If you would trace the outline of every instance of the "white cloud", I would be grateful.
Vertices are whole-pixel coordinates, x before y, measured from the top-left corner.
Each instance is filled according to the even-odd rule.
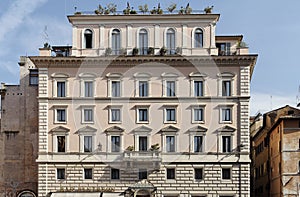
[[[275,94],[271,94],[256,92],[252,92],[251,94],[250,107],[250,114],[253,115],[257,114],[258,112],[263,113],[282,107],[288,105],[295,107],[296,105],[296,96],[294,95],[285,95]]]
[[[13,2],[8,9],[2,16],[0,19],[0,42],[4,39],[6,34],[17,27],[23,22],[24,18],[34,11],[37,7],[42,5],[44,3],[48,1],[46,0],[18,0],[14,2]]]

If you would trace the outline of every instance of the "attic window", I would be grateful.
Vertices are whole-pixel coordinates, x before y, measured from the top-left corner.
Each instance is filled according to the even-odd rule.
[[[288,115],[293,115],[294,113],[294,111],[293,110],[289,110],[288,113]]]

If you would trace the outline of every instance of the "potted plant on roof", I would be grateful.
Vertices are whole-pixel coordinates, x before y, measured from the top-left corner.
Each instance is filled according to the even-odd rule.
[[[214,6],[210,6],[212,7],[206,7],[204,10],[206,14],[208,14],[212,13],[212,10]]]
[[[158,151],[159,149],[160,148],[158,143],[151,145],[150,150],[151,151]]]
[[[185,14],[191,14],[192,10],[192,9],[189,4],[190,3],[188,3],[185,9]]]
[[[135,47],[134,49],[133,47],[132,54],[134,56],[138,55],[139,49]]]
[[[159,51],[161,56],[163,56],[167,53],[167,49],[163,46],[160,50],[161,51]]]
[[[153,47],[149,47],[147,51],[147,54],[152,55],[154,54],[154,48]]]
[[[176,9],[177,5],[178,4],[172,3],[168,8],[167,6],[167,10],[171,13]]]
[[[136,10],[134,10],[133,6],[130,11],[130,14],[137,14]]]
[[[130,6],[128,1],[127,3],[127,7],[123,10],[123,14],[127,15],[130,14],[130,9],[131,11]]]
[[[160,6],[160,2],[158,5],[157,12],[157,14],[163,14],[163,11]]]
[[[111,55],[112,51],[112,49],[108,47],[108,48],[105,49],[105,56],[107,56]]]
[[[134,150],[134,146],[129,146],[125,149],[128,151],[133,151]]]
[[[156,7],[152,7],[154,8],[149,12],[152,14],[157,14],[157,11]]]
[[[141,5],[138,7],[140,11],[144,14],[149,11],[148,6],[147,4],[143,4],[145,5]]]
[[[98,8],[95,10],[95,14],[100,15],[102,15],[105,11],[105,9],[99,4]]]

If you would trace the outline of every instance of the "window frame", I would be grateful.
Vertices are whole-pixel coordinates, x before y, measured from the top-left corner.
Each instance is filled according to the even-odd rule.
[[[172,167],[174,168],[168,168],[170,167],[166,168],[166,180],[176,180],[176,168]],[[174,174],[169,174],[169,172],[172,172]]]
[[[174,55],[176,51],[176,40],[177,42],[176,36],[177,36],[175,28],[171,27],[167,27],[165,30],[165,43],[164,47],[165,45],[167,49],[167,54],[170,55]]]
[[[222,167],[221,172],[221,179],[227,181],[232,179],[232,168],[230,167]],[[224,170],[228,171],[226,170],[228,170],[229,174],[229,177],[226,176],[225,178],[225,174],[226,175]]]
[[[139,73],[139,72],[134,74],[135,84],[135,97],[143,98],[147,98],[151,96],[151,85],[150,81],[151,75],[147,73]],[[140,82],[147,82],[147,96],[141,96],[140,91]]]
[[[218,82],[218,96],[222,97],[226,97],[228,96],[223,96],[223,81],[228,81],[232,82],[230,84],[231,95],[229,96],[235,96],[237,94],[235,88],[234,90],[235,86],[236,74],[234,73],[226,72],[222,72],[224,73],[219,73],[217,74]]]
[[[111,146],[110,146],[112,154],[113,153],[120,153],[121,151],[122,144],[121,141],[121,136],[119,135],[111,135],[110,138],[110,142]],[[113,143],[113,138],[118,138],[119,140],[119,146],[117,146],[118,145]],[[115,148],[113,148],[114,146]],[[117,148],[115,147],[119,147]]]
[[[205,89],[206,83],[207,75],[203,73],[197,72],[192,72],[189,74],[190,80],[190,96],[193,97],[202,97],[206,96],[206,87]],[[195,93],[195,82],[198,82],[196,81],[202,82],[202,95],[198,96]]]
[[[227,104],[229,105],[222,105],[220,106],[219,123],[222,124],[231,124],[233,123],[234,115],[234,107],[235,106]],[[225,118],[227,117],[227,113],[229,109],[229,117],[230,115],[229,119]]]
[[[121,37],[122,35],[121,30],[117,28],[112,28],[114,29],[111,29],[110,37],[111,37],[110,45],[112,50],[112,55],[120,55],[120,51],[122,46],[121,47],[122,43],[122,39]]]
[[[94,168],[84,168],[83,171],[83,176],[84,180],[93,180],[93,174],[94,176],[93,169]],[[87,174],[87,171],[89,171],[91,172]]]
[[[56,168],[56,180],[66,180],[66,168]],[[61,176],[63,177],[60,177]]]
[[[136,32],[138,32],[137,39],[137,45],[139,49],[139,55],[146,55],[148,54],[149,42],[149,34],[147,29],[145,28],[141,28]],[[141,43],[141,38],[143,38],[143,43]],[[143,31],[145,32],[141,34],[142,31]],[[142,37],[140,36],[143,35]]]
[[[69,152],[69,134],[70,130],[67,128],[60,126],[59,126],[50,130],[50,132],[52,136],[52,152],[55,153],[63,154]],[[65,151],[63,152],[58,152],[58,136],[64,136],[65,138]]]
[[[198,105],[200,106],[192,106],[191,109],[192,115],[191,113],[192,117],[192,124],[204,124],[205,122],[205,105],[200,105],[202,106]],[[200,120],[195,120],[195,114],[196,116],[195,110],[201,110],[202,112],[202,119]]]
[[[109,106],[109,123],[112,124],[118,124],[122,123],[122,106]],[[119,120],[113,120],[113,111],[120,111],[118,112],[119,114]]]
[[[202,167],[195,167],[194,170],[194,180],[198,182],[199,181],[205,180],[204,179],[204,168]],[[197,178],[197,176],[196,172],[197,170],[201,170],[201,174],[200,172],[201,175],[201,178]]]
[[[120,180],[121,174],[121,173],[120,169],[115,168],[111,168],[110,173],[110,179],[113,180]],[[113,175],[118,175],[116,177]],[[118,174],[115,174],[116,173]]]
[[[38,69],[29,69],[29,85],[32,86],[38,86],[39,84],[39,74]]]
[[[137,106],[136,109],[136,123],[139,124],[148,124],[149,122],[149,106]],[[141,120],[140,114],[140,110],[146,111],[146,114],[147,120]]]
[[[83,42],[83,48],[86,49],[93,49],[94,41],[93,43],[94,34],[93,30],[89,29],[84,29],[83,32],[83,39],[84,37]],[[88,34],[89,36],[88,40],[89,39],[91,40],[89,40],[90,42],[88,47],[87,45],[87,41],[88,43],[87,36]]]
[[[177,107],[165,107],[164,110],[164,123],[167,123],[172,124],[177,123]],[[174,110],[174,119],[170,120],[168,120],[168,111],[171,111],[169,110]]]
[[[81,109],[82,107],[81,112],[81,123],[84,124],[94,124],[95,117],[95,113],[94,110],[95,106],[82,106]],[[86,118],[85,113],[87,110],[91,111],[91,118],[93,119],[89,120],[84,119]]]
[[[80,82],[80,97],[86,98],[88,99],[90,98],[94,98],[96,95],[96,78],[97,76],[93,73],[81,73],[79,74]],[[92,85],[92,90],[91,95],[86,95],[86,83],[91,83]]]
[[[203,48],[204,46],[204,41],[203,43],[204,39],[204,32],[202,28],[198,27],[194,29],[193,32],[193,48]],[[201,35],[200,39],[202,40],[198,41],[197,38],[198,38],[197,35],[199,34]],[[201,32],[202,33],[197,32],[199,29]]]
[[[177,150],[176,143],[177,145],[176,140],[176,135],[174,135],[166,134],[165,137],[166,142],[165,144],[166,148],[165,146],[165,152],[170,153],[175,153]],[[174,140],[174,144],[172,145],[171,146],[169,142],[168,144],[168,138],[170,138],[171,136]]]
[[[148,174],[149,176],[147,169],[139,169],[138,172],[138,178],[139,180],[148,179]],[[144,174],[145,175],[146,173],[146,178],[142,178],[145,177]]]
[[[76,132],[79,136],[80,145],[80,149],[79,151],[80,153],[89,154],[93,153],[96,148],[96,137],[97,129],[94,128],[90,126],[86,126],[80,129]],[[85,150],[85,137],[91,137],[91,145],[92,147],[90,152],[86,151]]]
[[[51,75],[52,79],[52,95],[53,97],[62,98],[68,97],[69,95],[68,90],[69,92],[69,83],[68,81],[69,75],[64,73],[54,73]],[[65,84],[65,96],[63,97],[58,96],[58,82],[64,82]]]
[[[67,124],[68,120],[68,106],[66,105],[56,105],[58,106],[53,106],[53,113],[54,111],[53,116],[54,114],[53,121],[54,119],[53,123],[56,124]],[[64,120],[59,120],[58,117],[58,113],[59,115],[58,111],[64,111]]]

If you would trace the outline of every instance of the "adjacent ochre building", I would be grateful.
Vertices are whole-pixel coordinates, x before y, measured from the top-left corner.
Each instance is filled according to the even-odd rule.
[[[253,196],[258,197],[282,197],[299,196],[300,192],[300,186],[299,188],[300,178],[299,177],[300,169],[300,110],[289,106],[287,106],[274,110],[264,114],[262,123],[260,129],[255,129],[251,132],[253,148],[252,158],[253,162],[252,166],[253,176]]]
[[[38,174],[38,166],[36,162],[38,155],[38,105],[37,101],[38,91],[38,71],[31,61],[25,57],[21,57],[19,62],[20,68],[20,85],[10,85],[2,83],[0,88],[1,102],[0,141],[0,196],[11,196],[26,197],[35,196],[37,192]]]
[[[242,41],[242,36],[215,36],[215,29],[219,18],[219,14],[105,15],[93,15],[77,14],[68,17],[73,29],[73,40],[72,47],[53,47],[52,51],[46,44],[40,51],[40,56],[29,57],[38,70],[38,159],[38,196],[133,196],[170,196],[243,197],[250,196],[250,164],[249,113],[250,81],[256,61],[257,55],[249,53]]]

